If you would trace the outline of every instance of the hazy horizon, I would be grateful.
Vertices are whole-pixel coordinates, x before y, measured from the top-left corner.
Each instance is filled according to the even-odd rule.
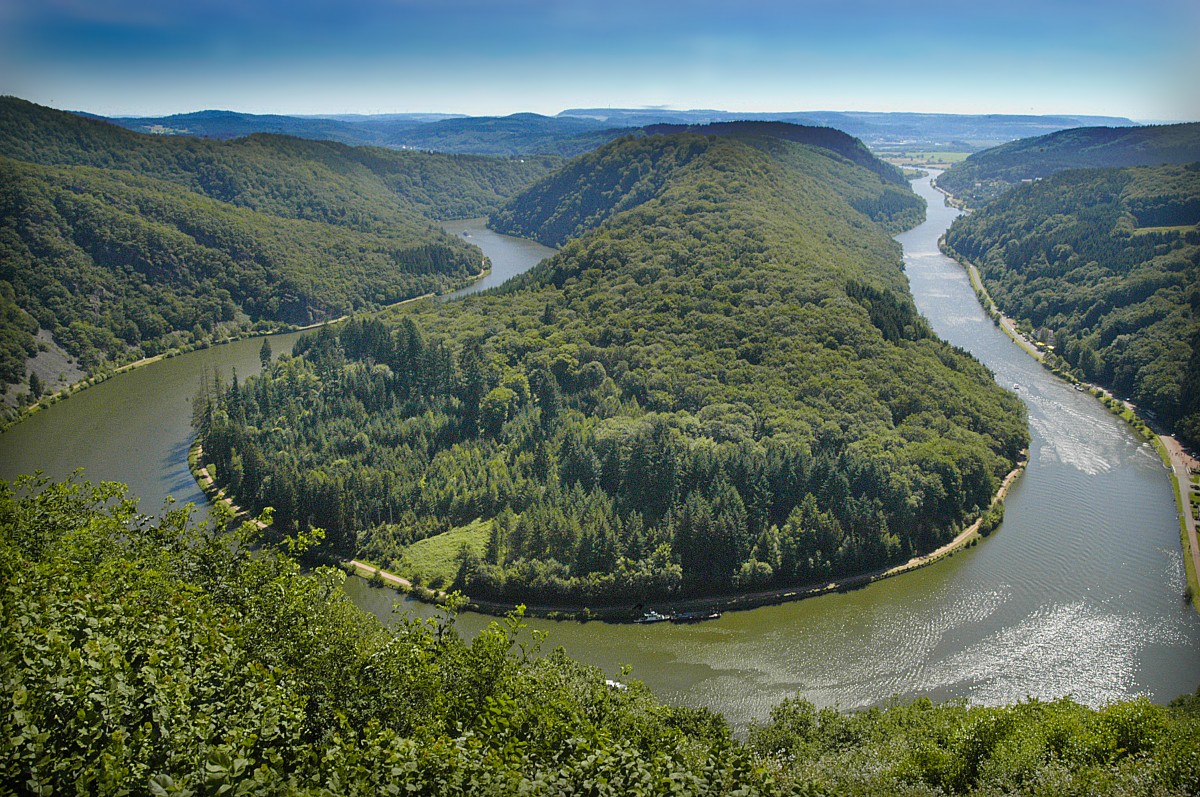
[[[1190,40],[1200,25],[1200,5],[1190,0],[1153,0],[1134,6],[1114,0],[1021,0],[1000,4],[925,3],[916,10],[881,1],[763,0],[746,9],[713,0],[678,2],[512,0],[503,4],[481,0],[389,0],[265,2],[112,0],[100,6],[81,0],[0,0],[0,91],[49,106],[110,116],[159,116],[209,109],[265,114],[307,115],[431,113],[500,116],[523,111],[552,115],[570,107],[706,109],[737,112],[844,111],[1122,116],[1138,121],[1200,120],[1200,94],[1192,85],[1200,70],[1200,54]]]
[[[114,119],[162,118],[208,112],[271,116],[286,116],[303,119],[338,119],[354,117],[368,118],[407,115],[443,116],[449,118],[496,118],[533,113],[547,117],[554,117],[571,110],[591,110],[699,113],[793,114],[798,113],[824,114],[828,113],[849,114],[874,114],[878,113],[963,115],[1099,117],[1126,118],[1140,124],[1172,124],[1187,123],[1194,120],[1174,119],[1139,119],[1116,114],[1087,114],[1063,112],[1051,112],[1040,114],[998,114],[991,112],[977,114],[905,109],[894,111],[881,111],[859,108],[795,108],[780,110],[747,109],[736,111],[720,108],[679,108],[671,106],[657,105],[653,106],[614,106],[602,108],[595,106],[574,106],[547,113],[533,112],[519,109],[506,112],[478,115],[450,110],[384,111],[369,113],[332,111],[328,112],[294,113],[263,112],[234,108],[198,108],[161,114],[140,113],[102,114],[83,108],[58,108],[69,112],[88,113]]]

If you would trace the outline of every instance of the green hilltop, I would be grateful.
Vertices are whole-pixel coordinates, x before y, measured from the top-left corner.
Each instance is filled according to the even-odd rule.
[[[547,176],[491,215],[491,224],[500,232],[532,238],[554,246],[592,229],[612,215],[654,198],[676,172],[707,148],[702,138],[694,137],[686,147],[663,147],[659,137],[640,141],[630,135],[620,146],[606,147],[573,160],[567,166]],[[812,159],[805,166],[813,176],[825,179],[859,211],[896,233],[923,220],[924,202],[912,193],[900,170],[874,157],[861,142],[837,130],[771,122],[735,122],[700,126],[660,125],[646,128],[645,133],[654,137],[686,132],[703,138],[734,137],[786,158],[789,143],[814,147],[824,159]],[[861,169],[840,168],[849,164],[859,165]]]

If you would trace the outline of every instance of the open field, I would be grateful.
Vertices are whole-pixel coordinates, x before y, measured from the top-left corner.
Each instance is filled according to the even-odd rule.
[[[471,523],[419,541],[405,548],[400,568],[401,574],[421,583],[437,587],[452,583],[458,571],[457,555],[463,545],[467,545],[482,556],[491,530],[491,520],[476,520]]]

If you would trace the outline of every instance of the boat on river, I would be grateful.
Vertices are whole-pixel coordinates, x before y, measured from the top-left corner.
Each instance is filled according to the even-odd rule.
[[[671,616],[671,621],[675,623],[686,624],[718,619],[722,616],[720,611],[714,609],[710,611],[701,611],[677,613]]]
[[[718,619],[722,616],[720,611],[714,609],[688,612],[672,612],[666,615],[651,609],[632,622],[639,624],[650,624],[668,621],[679,624],[687,624]]]

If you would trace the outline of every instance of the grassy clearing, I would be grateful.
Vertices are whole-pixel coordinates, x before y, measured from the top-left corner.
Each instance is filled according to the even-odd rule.
[[[1175,226],[1160,226],[1140,227],[1134,230],[1134,234],[1161,233],[1184,233],[1194,229],[1196,225],[1177,225]]]
[[[415,581],[437,588],[449,585],[457,574],[458,566],[456,556],[465,543],[482,557],[491,528],[491,520],[479,519],[465,526],[457,527],[438,535],[414,543],[405,548],[399,569],[401,574]]]

